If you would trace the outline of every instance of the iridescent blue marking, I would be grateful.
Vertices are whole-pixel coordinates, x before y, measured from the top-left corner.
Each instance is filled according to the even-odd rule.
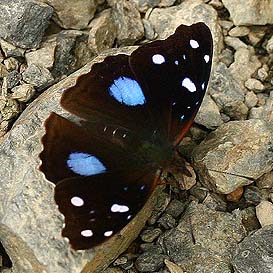
[[[115,80],[114,79],[114,83],[109,87],[109,94],[113,97],[119,102],[128,106],[134,106],[141,105],[145,104],[146,100],[142,90],[138,82],[130,78],[122,76]]]
[[[77,174],[84,176],[90,176],[98,174],[103,173],[106,171],[106,167],[102,164],[100,160],[90,154],[81,152],[73,152],[72,154],[71,152],[67,160],[67,165],[71,171],[72,171]]]

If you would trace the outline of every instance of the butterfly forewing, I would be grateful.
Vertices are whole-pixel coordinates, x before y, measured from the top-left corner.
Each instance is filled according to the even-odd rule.
[[[46,122],[46,133],[42,140],[44,148],[40,155],[42,162],[40,169],[50,181],[56,184],[55,199],[60,211],[65,217],[65,226],[63,230],[63,236],[67,237],[74,249],[86,249],[91,248],[103,242],[123,228],[138,212],[144,205],[158,181],[158,171],[170,165],[174,157],[175,148],[189,128],[202,101],[209,78],[212,56],[212,38],[209,30],[203,22],[190,26],[180,26],[172,36],[165,40],[153,42],[140,47],[129,56],[123,54],[107,57],[103,62],[95,64],[89,73],[79,77],[76,85],[64,91],[60,104],[74,116],[70,120],[52,113]]]

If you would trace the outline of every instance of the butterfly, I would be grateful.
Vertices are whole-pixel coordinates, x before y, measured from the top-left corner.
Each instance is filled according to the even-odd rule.
[[[65,216],[65,224],[61,234],[69,240],[73,249],[89,249],[102,243],[119,231],[131,221],[142,208],[160,180],[160,173],[174,164],[178,145],[192,124],[204,96],[208,84],[212,61],[212,53],[213,49],[211,32],[204,23],[197,23],[190,26],[180,25],[173,35],[164,40],[155,41],[141,46],[129,55],[121,54],[106,57],[103,62],[94,64],[89,73],[79,77],[75,86],[64,91],[61,98],[61,106],[71,114],[68,119],[52,112],[45,123],[45,134],[42,138],[43,149],[40,155],[41,163],[40,169],[48,180],[55,184],[55,200],[60,212]]]

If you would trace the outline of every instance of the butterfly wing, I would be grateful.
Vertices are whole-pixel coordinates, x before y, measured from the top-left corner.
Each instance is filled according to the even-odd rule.
[[[60,211],[65,217],[65,225],[62,234],[69,239],[70,243],[74,249],[86,249],[91,248],[103,242],[123,228],[140,210],[155,187],[156,168],[146,163],[136,162],[134,158],[128,157],[127,148],[122,144],[118,144],[119,134],[109,137],[107,131],[94,133],[56,114],[52,113],[46,122],[46,134],[43,138],[44,149],[40,156],[42,160],[41,169],[49,180],[56,184],[55,193],[55,199]],[[127,140],[128,145],[134,143]]]
[[[199,23],[189,26],[182,25],[177,28],[174,34],[164,41],[157,41],[145,45],[133,52],[129,59],[130,65],[140,84],[143,88],[149,90],[149,94],[153,99],[151,103],[155,114],[161,122],[161,126],[163,130],[167,130],[168,140],[178,144],[190,127],[203,99],[208,84],[211,67],[213,46],[211,33],[208,27],[203,23]]]

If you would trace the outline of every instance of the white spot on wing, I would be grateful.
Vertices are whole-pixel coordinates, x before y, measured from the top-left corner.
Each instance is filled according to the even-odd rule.
[[[104,231],[104,236],[107,237],[111,236],[113,233],[113,231],[106,231],[105,233]]]
[[[182,82],[182,86],[186,88],[187,90],[191,92],[195,92],[196,91],[196,87],[195,84],[191,81],[192,80],[188,78],[184,78]]]
[[[165,62],[165,59],[163,55],[159,54],[156,54],[152,56],[152,60],[154,64],[161,64]]]
[[[203,82],[201,86],[203,91],[204,89],[205,91],[205,82]]]
[[[127,221],[128,220],[132,218],[132,215],[128,215],[127,217]]]
[[[110,95],[119,102],[128,106],[132,106],[141,105],[145,104],[146,100],[143,92],[140,86],[136,80],[126,77],[122,77],[122,76],[115,80],[114,79],[114,83],[110,86],[108,90]]]
[[[179,64],[178,60],[175,60],[175,62],[174,62],[177,66]]]
[[[194,49],[199,47],[199,43],[195,40],[191,39],[190,42],[191,47],[194,48]]]
[[[75,196],[71,198],[71,201],[72,205],[77,206],[78,207],[83,206],[84,202],[82,198]]]
[[[204,55],[204,59],[206,63],[208,63],[210,59],[210,56],[208,55]]]
[[[182,115],[180,118],[181,122],[185,117],[185,115]]]
[[[128,207],[124,205],[113,204],[111,208],[111,211],[114,212],[119,212],[121,213],[129,211],[129,207]]]
[[[92,237],[93,235],[93,234],[92,230],[82,230],[81,233],[82,236],[87,237]]]
[[[67,165],[71,171],[72,171],[77,174],[84,176],[89,176],[97,174],[103,173],[106,171],[106,167],[102,164],[100,160],[94,156],[90,154],[81,152],[71,152],[67,160]]]

